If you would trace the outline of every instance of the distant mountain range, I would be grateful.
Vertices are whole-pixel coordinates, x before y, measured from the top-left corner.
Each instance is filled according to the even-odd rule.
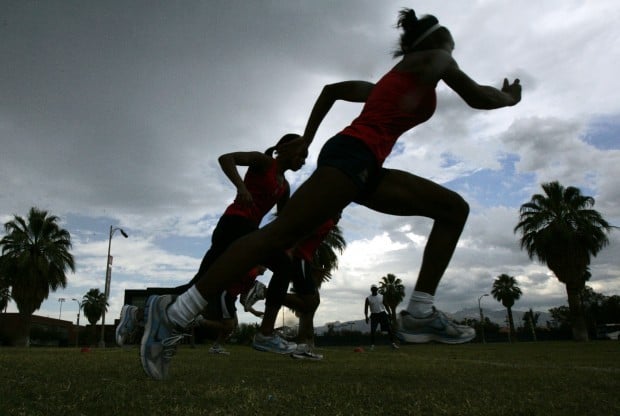
[[[321,335],[327,332],[329,324],[334,324],[335,330],[340,331],[346,330],[351,331],[358,331],[364,333],[370,332],[370,326],[363,320],[357,320],[353,321],[347,321],[343,322],[339,321],[328,323],[315,329],[316,334]],[[506,309],[494,310],[483,309],[483,316],[491,321],[501,326],[507,326],[507,313]],[[452,313],[446,314],[456,321],[460,322],[466,319],[471,319],[480,320],[479,309],[474,307],[465,309]],[[537,326],[546,326],[547,321],[551,321],[552,317],[549,313],[535,310],[534,312],[539,314]],[[523,316],[528,311],[517,310],[513,310],[513,319],[516,327],[523,326]]]

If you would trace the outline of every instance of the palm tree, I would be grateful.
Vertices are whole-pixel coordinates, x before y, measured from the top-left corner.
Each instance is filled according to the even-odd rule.
[[[520,209],[520,220],[514,230],[521,232],[521,248],[526,250],[531,259],[536,258],[549,267],[560,281],[566,285],[572,326],[573,338],[579,341],[588,341],[588,335],[581,300],[581,293],[584,288],[591,256],[596,256],[609,242],[607,235],[613,227],[595,210],[591,209],[595,202],[592,197],[582,195],[580,189],[573,187],[565,188],[556,181],[542,184],[545,195],[535,194],[528,203],[523,204]]]
[[[0,313],[5,313],[8,307],[9,302],[13,299],[12,298],[10,293],[10,289],[11,288],[2,286],[1,288],[0,286]]]
[[[510,337],[511,343],[514,338],[515,331],[513,318],[511,309],[515,302],[517,300],[521,297],[522,291],[518,286],[515,278],[506,274],[500,274],[493,283],[493,287],[491,293],[494,299],[502,303],[507,309],[509,324]]]
[[[3,266],[5,262],[3,257],[0,257],[0,312],[5,313],[9,303],[12,300],[9,283],[4,271]]]
[[[379,293],[383,295],[384,302],[388,307],[388,312],[393,322],[396,322],[396,307],[405,298],[405,289],[401,279],[390,273],[386,274],[388,275],[382,277],[379,284]]]
[[[540,314],[539,312],[534,312],[532,308],[530,308],[523,316],[524,325],[525,325],[530,328],[530,329],[532,336],[533,341],[537,341],[536,333],[536,329]]]
[[[95,324],[102,316],[104,309],[107,313],[108,302],[106,300],[105,294],[96,288],[92,288],[83,296],[82,303],[84,314],[91,325],[93,329],[94,339],[97,337],[97,333]]]
[[[66,274],[67,269],[75,270],[74,259],[70,252],[71,241],[69,232],[58,225],[59,218],[50,214],[46,211],[32,207],[26,219],[19,216],[4,224],[6,234],[0,241],[4,266],[5,275],[11,288],[11,295],[16,304],[21,316],[22,326],[22,333],[17,345],[28,346],[32,313],[39,309],[43,301],[48,298],[50,291],[54,292],[59,288],[65,288],[67,283]]]

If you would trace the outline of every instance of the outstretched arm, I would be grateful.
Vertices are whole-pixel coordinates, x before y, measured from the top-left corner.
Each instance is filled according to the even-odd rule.
[[[503,107],[516,105],[521,99],[521,87],[519,79],[514,80],[511,84],[505,77],[501,90],[491,86],[480,85],[472,79],[460,69],[455,61],[451,57],[442,76],[443,81],[452,89],[470,106],[477,109],[494,109]]]
[[[365,102],[375,84],[363,81],[345,81],[343,82],[326,85],[321,92],[314,105],[308,120],[303,136],[306,146],[310,145],[321,123],[333,105],[338,100],[342,100],[352,102]]]

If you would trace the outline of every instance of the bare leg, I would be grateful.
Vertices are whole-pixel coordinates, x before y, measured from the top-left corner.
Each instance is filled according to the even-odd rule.
[[[218,343],[221,345],[225,343],[237,326],[237,318],[232,319],[227,319],[223,320],[224,326],[223,330],[219,331],[216,341]]]
[[[414,290],[428,293],[434,295],[441,278],[446,269],[453,254],[465,224],[469,211],[468,205],[458,194],[431,181],[406,172],[395,170],[388,170],[376,191],[363,204],[376,211],[392,215],[413,216],[423,216],[433,219],[434,223],[425,248],[423,258],[416,285]]]
[[[277,317],[280,307],[270,306],[266,305],[264,315],[261,322],[260,331],[262,335],[268,336],[272,334],[274,330]]]
[[[314,321],[313,321],[316,309],[308,313],[301,313],[299,317],[299,326],[297,342],[302,343],[314,348]]]
[[[310,295],[302,296],[291,293],[287,293],[282,303],[282,305],[300,312],[306,314],[310,312],[314,313],[314,312],[318,306],[319,299],[318,298],[318,292],[316,296]],[[272,334],[274,330],[277,316],[282,306],[276,306],[265,304],[265,313],[261,322],[260,331],[263,335],[267,336]]]
[[[200,326],[214,330],[215,330],[220,334],[224,333],[227,337],[234,329],[234,323],[232,319],[213,320],[205,319],[200,322]]]
[[[271,255],[289,247],[314,230],[329,218],[339,212],[351,202],[356,193],[356,188],[351,179],[337,169],[328,167],[320,167],[313,174],[292,196],[278,217],[268,225],[237,240],[209,269],[206,273],[202,273],[196,287],[203,297],[215,294],[232,284],[237,279],[257,264],[263,264]]]

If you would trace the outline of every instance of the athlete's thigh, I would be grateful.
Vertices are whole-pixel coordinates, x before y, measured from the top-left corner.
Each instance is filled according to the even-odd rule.
[[[435,219],[451,216],[456,206],[462,204],[466,207],[466,202],[455,192],[429,180],[404,171],[392,169],[385,169],[385,172],[374,192],[366,197],[361,203],[369,208],[386,214],[408,216],[423,216]]]
[[[304,237],[315,229],[328,219],[333,217],[348,205],[353,199],[358,191],[353,182],[347,175],[332,167],[319,167],[293,194],[280,213],[276,220],[264,227],[270,231],[279,234],[295,235],[298,239]]]

